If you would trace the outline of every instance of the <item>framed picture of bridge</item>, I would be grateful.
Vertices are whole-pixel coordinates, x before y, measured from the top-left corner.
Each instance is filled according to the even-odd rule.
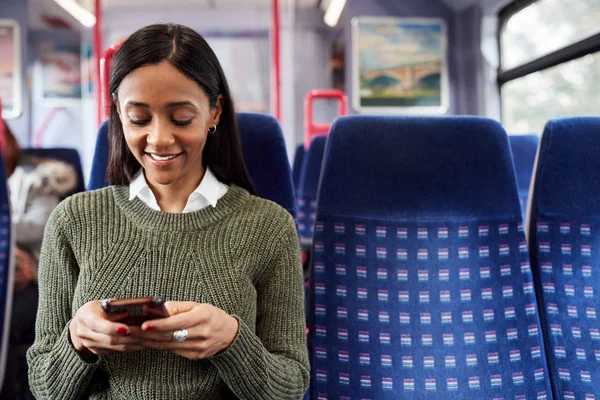
[[[362,113],[429,114],[442,114],[448,110],[449,88],[447,68],[447,38],[445,22],[441,19],[430,18],[359,17],[352,19],[352,103],[355,110]]]

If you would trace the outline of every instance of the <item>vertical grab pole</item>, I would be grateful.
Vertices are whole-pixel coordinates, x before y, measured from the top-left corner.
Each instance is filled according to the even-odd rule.
[[[104,51],[100,59],[100,77],[98,85],[100,96],[99,111],[100,109],[100,118],[101,122],[109,118],[110,114],[110,106],[112,98],[109,88],[110,70],[112,59],[120,45],[112,45]]]
[[[102,103],[100,83],[100,60],[103,46],[102,17],[102,9],[101,0],[95,0],[94,4],[96,19],[96,23],[94,27],[93,34],[94,61],[95,67],[95,94],[97,105],[97,121],[99,127],[102,121],[102,110],[101,112]]]
[[[273,87],[273,95],[272,97],[274,105],[274,117],[281,123],[281,74],[280,67],[281,69],[280,58],[280,17],[279,0],[272,0],[272,26],[271,43]]]

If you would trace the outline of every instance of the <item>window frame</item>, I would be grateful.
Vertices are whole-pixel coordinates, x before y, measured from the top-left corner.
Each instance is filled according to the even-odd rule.
[[[544,70],[585,56],[593,53],[600,52],[600,31],[588,37],[539,57],[527,62],[505,70],[502,66],[502,35],[505,27],[509,19],[523,9],[532,4],[541,0],[515,0],[499,11],[498,16],[499,23],[498,27],[497,36],[499,63],[497,74],[498,91],[501,98],[501,89],[504,84],[510,81],[523,77],[532,73]]]

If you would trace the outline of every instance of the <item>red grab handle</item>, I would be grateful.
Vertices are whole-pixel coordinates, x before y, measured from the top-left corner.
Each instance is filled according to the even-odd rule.
[[[315,124],[313,121],[313,104],[315,99],[329,99],[338,101],[338,116],[343,116],[348,114],[348,100],[346,95],[343,91],[336,89],[325,89],[323,90],[311,90],[305,97],[305,118],[304,122],[305,128],[305,149],[308,149],[311,141],[315,136],[323,135],[327,135],[331,127],[331,124]]]

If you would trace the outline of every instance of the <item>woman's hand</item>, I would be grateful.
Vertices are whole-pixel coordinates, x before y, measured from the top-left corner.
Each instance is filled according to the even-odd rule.
[[[93,301],[84,305],[79,309],[69,325],[69,330],[71,341],[74,347],[80,354],[83,358],[88,360],[95,355],[101,355],[113,351],[133,351],[143,349],[139,342],[139,337],[132,335],[131,328],[124,324],[109,320],[102,308],[101,301]]]
[[[197,360],[210,357],[219,352],[227,349],[236,338],[239,326],[238,320],[221,309],[211,305],[192,302],[166,302],[165,306],[170,316],[166,318],[147,321],[142,325],[141,344],[147,347],[158,349],[166,349],[191,360]],[[173,342],[173,331],[187,329],[187,340],[180,342]]]

